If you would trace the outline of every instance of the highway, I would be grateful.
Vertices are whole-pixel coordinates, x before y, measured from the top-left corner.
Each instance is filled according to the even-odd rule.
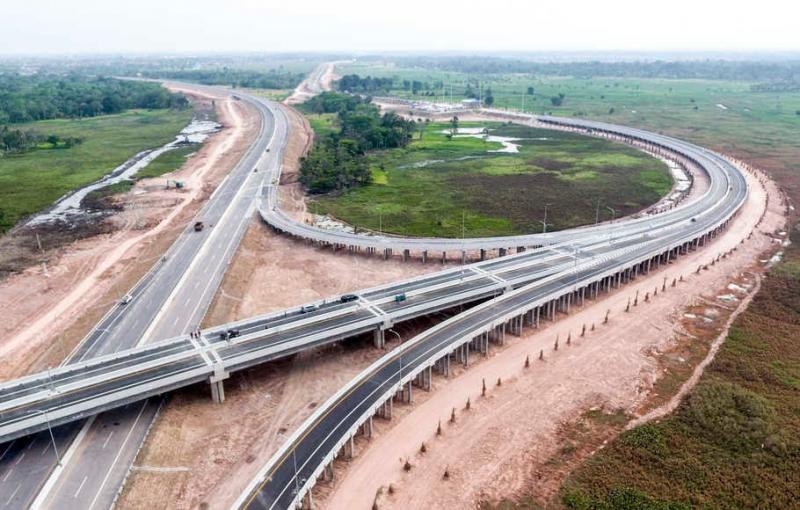
[[[703,149],[681,144],[681,150],[695,152],[691,156],[703,161],[712,179],[711,190],[700,200],[708,209],[687,221],[683,211],[665,213],[681,222],[681,228],[669,229],[641,242],[618,248],[584,261],[576,262],[574,266],[488,301],[441,323],[390,352],[366,369],[315,411],[263,468],[232,508],[265,509],[284,509],[296,507],[337,455],[363,426],[398,394],[410,399],[413,382],[429,381],[433,367],[449,364],[452,355],[463,360],[470,347],[481,349],[480,344],[486,334],[513,323],[520,326],[524,320],[537,325],[540,315],[547,316],[570,300],[582,300],[587,293],[619,285],[638,271],[647,272],[652,265],[669,261],[672,254],[691,249],[703,243],[709,232],[716,232],[730,220],[747,198],[747,186],[743,176],[733,165]]]
[[[166,253],[129,292],[132,301],[113,307],[70,355],[65,364],[74,364],[157,340],[182,334],[197,327],[211,302],[227,267],[248,225],[263,181],[270,179],[280,160],[280,151],[265,153],[268,144],[284,145],[285,140],[273,140],[274,129],[273,118],[265,108],[260,133],[247,152],[210,198],[195,219],[208,225],[203,231],[195,232],[191,222]],[[91,423],[79,423],[53,429],[53,436],[60,455],[72,453],[70,461],[58,466],[48,432],[0,446],[0,494],[9,494],[9,499],[0,498],[0,508],[22,508],[30,506],[43,486],[50,492],[36,502],[54,508],[77,505],[88,506],[94,501],[105,507],[113,500],[139,445],[129,430],[141,430],[133,423],[151,423],[158,406],[155,402],[142,408],[134,406],[116,412],[110,422],[117,431],[110,441],[105,441],[104,455],[93,454],[73,441],[77,435],[86,440],[107,434],[108,419],[101,417]],[[114,477],[105,475],[119,466],[124,466]],[[264,172],[253,173],[256,166],[264,167]],[[79,498],[73,497],[80,485]],[[103,491],[104,497],[94,498]]]
[[[121,480],[113,468],[130,463],[137,449],[158,406],[141,400],[187,384],[226,376],[229,372],[281,357],[297,351],[371,331],[378,332],[398,322],[446,308],[500,298],[506,307],[516,303],[495,296],[515,296],[524,289],[537,292],[537,300],[565,290],[555,284],[536,286],[538,282],[552,282],[575,268],[591,268],[579,276],[591,279],[599,271],[618,271],[646,249],[670,250],[673,243],[687,244],[687,236],[708,233],[730,217],[746,196],[746,187],[737,170],[714,154],[684,142],[628,128],[606,124],[541,117],[541,122],[629,138],[640,146],[673,152],[677,158],[706,170],[712,183],[702,197],[662,214],[569,231],[510,238],[464,239],[405,239],[386,236],[365,236],[320,230],[291,221],[276,207],[276,186],[288,128],[282,112],[263,100],[241,95],[258,107],[266,121],[262,135],[198,217],[214,226],[199,234],[186,231],[161,266],[171,271],[156,267],[134,290],[134,301],[111,312],[73,356],[75,364],[0,385],[0,440],[9,440],[39,430],[31,439],[11,441],[0,458],[0,474],[17,486],[0,486],[9,497],[6,507],[25,507],[43,480],[16,468],[28,455],[30,440],[42,451],[38,456],[49,460],[47,424],[65,423],[112,408],[123,416],[109,432],[109,422],[101,415],[89,426],[54,429],[61,450],[83,452],[81,463],[68,463],[43,505],[57,508],[74,505],[78,495],[89,494],[92,498],[79,500],[87,507],[109,496],[98,496],[105,491],[115,494]],[[198,325],[257,203],[262,218],[280,231],[325,243],[382,250],[457,251],[487,250],[521,246],[542,247],[516,255],[477,263],[374,289],[360,290],[357,303],[316,302],[317,309],[305,315],[294,309],[204,331],[200,339],[190,339],[184,334]],[[108,453],[82,448],[63,448],[77,434],[112,446]],[[242,335],[225,341],[218,336],[225,329],[239,329]],[[139,303],[153,299],[162,303],[159,307]],[[310,469],[317,470],[313,455],[307,458]],[[272,494],[272,484],[257,493]],[[146,339],[174,338],[150,344]],[[270,140],[275,150],[263,153]],[[33,468],[42,467],[43,461],[32,461]],[[394,301],[399,294],[406,294],[405,301]]]

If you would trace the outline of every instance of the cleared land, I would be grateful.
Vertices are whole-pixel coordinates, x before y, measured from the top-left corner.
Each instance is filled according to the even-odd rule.
[[[121,114],[74,120],[51,120],[15,125],[15,128],[34,130],[46,134],[55,134],[61,137],[75,137],[83,139],[82,143],[70,148],[40,149],[17,155],[6,155],[0,161],[0,230],[10,229],[20,218],[45,208],[67,192],[81,187],[98,179],[142,150],[159,146],[170,141],[191,120],[192,110],[133,110]]]
[[[541,231],[546,205],[548,230],[556,230],[594,223],[599,202],[601,221],[611,218],[609,207],[616,211],[617,217],[634,213],[658,201],[672,186],[666,164],[626,145],[576,134],[517,125],[487,123],[461,123],[460,129],[486,129],[488,138],[458,134],[451,137],[449,123],[426,123],[408,147],[376,152],[369,157],[373,183],[336,196],[322,196],[309,204],[312,211],[327,214],[359,228],[413,236],[469,237],[522,234]],[[312,115],[308,120],[318,134],[331,129],[332,118],[324,115]],[[503,145],[491,137],[509,137],[520,152],[501,152]]]

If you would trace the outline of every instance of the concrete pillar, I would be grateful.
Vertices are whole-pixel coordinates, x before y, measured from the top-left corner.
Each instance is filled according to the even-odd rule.
[[[409,259],[410,255],[410,250],[408,249],[404,249],[403,254],[403,261],[407,261]]]
[[[426,263],[427,259],[427,250],[423,250],[422,253],[422,260],[423,264]]]
[[[462,250],[461,253],[461,263],[464,264],[466,263],[466,251]]]
[[[446,261],[446,253],[444,250],[442,253],[441,263],[444,264]]]
[[[507,252],[507,249],[505,248],[500,248],[499,251],[499,256],[501,257],[506,256]]]
[[[216,403],[223,403],[225,398],[224,393],[224,388],[223,381],[229,377],[229,375],[221,364],[217,364],[214,368],[214,373],[209,378],[209,383],[212,395],[212,400]]]
[[[379,327],[374,332],[374,344],[375,348],[382,349],[385,347],[385,333],[383,329]]]
[[[224,389],[223,382],[222,380],[214,382],[209,382],[211,390],[212,396],[212,400],[216,403],[220,403],[224,402]]]
[[[480,259],[481,261],[486,260],[486,251],[485,249],[481,249],[480,252]]]

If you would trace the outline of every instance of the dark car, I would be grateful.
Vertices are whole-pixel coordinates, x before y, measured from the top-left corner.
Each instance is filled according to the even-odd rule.
[[[340,302],[345,303],[355,301],[359,299],[357,295],[353,294],[345,294],[340,297]]]

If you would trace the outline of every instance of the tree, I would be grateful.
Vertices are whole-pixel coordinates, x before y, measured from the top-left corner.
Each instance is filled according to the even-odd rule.
[[[560,93],[556,96],[552,96],[550,99],[552,105],[557,107],[562,105],[564,101],[565,97],[565,93]]]
[[[486,106],[492,106],[494,102],[494,99],[491,88],[487,88],[484,96],[483,101]]]
[[[453,116],[453,117],[450,122],[451,124],[451,135],[453,135],[457,134],[459,126],[459,120],[457,116]]]
[[[534,95],[534,87],[532,86],[528,86],[527,91],[527,95]]]

